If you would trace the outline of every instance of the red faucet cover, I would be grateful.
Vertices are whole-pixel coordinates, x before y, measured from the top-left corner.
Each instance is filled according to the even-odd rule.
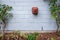
[[[32,13],[35,15],[39,14],[38,13],[38,7],[32,7]]]

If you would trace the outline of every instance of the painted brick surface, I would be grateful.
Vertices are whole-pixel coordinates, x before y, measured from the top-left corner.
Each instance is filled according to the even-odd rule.
[[[9,22],[7,26],[6,30],[42,30],[42,26],[43,28],[43,30],[56,30],[56,25],[55,20],[54,20],[50,17],[51,15],[49,10],[49,6],[48,3],[47,3],[42,0],[1,0],[2,5],[3,4],[7,4],[13,7],[12,14],[13,12],[13,17]],[[34,16],[32,13],[32,8],[33,6],[37,6],[39,8],[39,12],[37,16]]]

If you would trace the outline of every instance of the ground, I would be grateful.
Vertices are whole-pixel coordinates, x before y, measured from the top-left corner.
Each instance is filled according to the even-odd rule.
[[[31,33],[22,33],[24,34],[19,33],[21,34],[17,33],[11,32],[13,33],[5,33],[5,37],[4,40],[28,40],[28,36],[27,38],[28,34],[32,34],[32,36],[35,34]],[[60,40],[60,35],[59,35],[55,32],[51,32],[53,33],[37,33],[36,40]],[[1,36],[0,39],[1,40]]]

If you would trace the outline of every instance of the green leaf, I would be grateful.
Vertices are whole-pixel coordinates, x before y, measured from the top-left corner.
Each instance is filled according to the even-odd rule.
[[[12,10],[12,7],[7,5],[7,10],[10,11]]]
[[[28,40],[33,40],[33,38],[32,34],[28,34]]]

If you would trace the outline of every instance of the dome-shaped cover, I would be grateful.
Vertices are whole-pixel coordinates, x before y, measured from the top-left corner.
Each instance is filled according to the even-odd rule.
[[[38,7],[32,7],[32,13],[35,15],[39,14],[38,13]]]

